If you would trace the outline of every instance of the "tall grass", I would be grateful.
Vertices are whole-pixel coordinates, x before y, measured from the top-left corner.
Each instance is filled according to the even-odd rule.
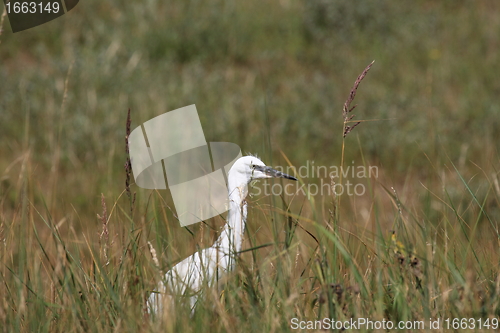
[[[461,6],[452,1],[420,1],[410,8],[388,1],[366,1],[366,8],[341,1],[211,2],[185,1],[132,3],[114,0],[106,2],[86,1],[58,20],[18,34],[2,31],[0,49],[0,132],[0,331],[47,332],[171,331],[270,332],[290,331],[292,317],[307,320],[361,318],[412,321],[445,318],[499,318],[499,222],[498,127],[497,33],[500,24],[497,1],[474,2],[474,6]],[[220,218],[189,228],[181,228],[176,220],[169,191],[145,191],[131,183],[124,143],[129,107],[132,128],[161,113],[196,102],[207,141],[235,141],[246,151],[259,153],[268,164],[301,166],[308,160],[320,165],[377,165],[380,177],[361,180],[368,192],[361,196],[263,196],[249,197],[249,220],[244,248],[235,271],[217,288],[207,290],[194,315],[181,297],[175,311],[160,321],[151,321],[145,312],[145,299],[167,268],[198,249],[211,245],[224,221]],[[356,119],[381,121],[363,123],[343,139],[342,103],[360,69],[374,58],[378,61],[358,90]],[[314,177],[301,180],[304,185],[321,181]]]

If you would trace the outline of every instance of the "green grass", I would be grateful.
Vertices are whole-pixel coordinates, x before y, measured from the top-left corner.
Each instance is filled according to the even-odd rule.
[[[408,6],[391,1],[365,1],[359,6],[347,1],[149,1],[137,3],[114,0],[103,2],[87,0],[63,17],[36,28],[12,35],[5,21],[0,40],[0,326],[1,332],[148,332],[289,332],[292,318],[306,320],[364,318],[372,320],[412,321],[442,318],[500,318],[499,164],[498,37],[500,26],[498,1],[417,1]],[[359,180],[368,190],[363,196],[258,196],[249,198],[249,217],[245,245],[236,268],[218,288],[204,290],[206,296],[191,318],[188,306],[179,298],[177,309],[161,322],[149,320],[144,314],[145,299],[162,275],[152,259],[148,241],[156,251],[162,271],[199,248],[210,247],[224,221],[220,217],[189,228],[181,228],[175,218],[170,192],[131,188],[137,196],[132,210],[125,189],[125,121],[130,107],[133,128],[158,114],[195,103],[208,141],[236,142],[244,152],[258,153],[268,165],[299,167],[313,160],[317,165],[340,166],[343,157],[344,165],[378,166],[379,177]],[[357,90],[355,119],[365,120],[342,140],[342,106],[357,75],[375,58],[375,64]],[[318,176],[300,180],[305,184],[320,184]],[[103,229],[102,216],[107,216],[107,239]]]

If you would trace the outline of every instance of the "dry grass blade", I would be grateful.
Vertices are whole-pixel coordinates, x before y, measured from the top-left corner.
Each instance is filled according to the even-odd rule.
[[[126,174],[126,193],[129,198],[130,202],[130,212],[132,216],[135,199],[135,193],[133,194],[131,193],[130,186],[131,174],[132,170],[129,149],[129,137],[131,132],[130,127],[131,129],[131,112],[129,107],[128,111],[126,125],[125,147],[126,157],[126,161],[124,166]]]
[[[366,75],[375,61],[372,61],[357,78],[350,92],[349,96],[345,102],[343,107],[344,127],[344,131],[343,135],[344,137],[353,130],[356,126],[360,124],[360,122],[356,122],[351,126],[345,125],[355,116],[353,115],[349,116],[349,113],[358,105],[354,105],[353,107],[350,106],[355,97],[357,90],[359,85]]]
[[[108,217],[107,209],[104,196],[102,192],[101,194],[101,195],[102,216],[101,217],[98,213],[97,217],[101,220],[102,224],[102,231],[100,235],[99,240],[100,243],[103,247],[103,254],[106,267],[109,263],[110,263],[108,255],[109,240]]]
[[[148,243],[147,241],[148,247],[150,252],[154,263],[157,268],[161,270],[159,261],[157,257],[157,253],[155,249],[149,240]]]

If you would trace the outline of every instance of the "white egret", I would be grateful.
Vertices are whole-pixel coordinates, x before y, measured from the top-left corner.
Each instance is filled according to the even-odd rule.
[[[181,261],[165,274],[164,279],[159,283],[157,288],[151,294],[148,300],[148,312],[161,315],[165,308],[173,303],[172,295],[183,295],[188,297],[193,310],[203,285],[211,286],[226,273],[234,268],[235,262],[235,257],[241,250],[247,215],[247,205],[245,199],[248,193],[248,185],[252,180],[268,178],[283,178],[297,180],[296,178],[266,166],[261,160],[253,156],[245,156],[238,159],[231,168],[228,174],[228,184],[229,210],[226,223],[219,237],[212,247],[204,249]]]

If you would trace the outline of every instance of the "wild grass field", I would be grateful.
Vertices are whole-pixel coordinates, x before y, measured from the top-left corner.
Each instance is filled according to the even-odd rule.
[[[322,331],[305,323],[322,319],[387,321],[415,325],[399,332],[494,331],[500,317],[500,182],[499,178],[500,102],[500,4],[497,0],[389,1],[279,0],[239,1],[151,0],[138,2],[85,0],[63,17],[38,27],[13,34],[5,16],[0,36],[0,332],[290,332],[302,320],[305,331]],[[131,110],[132,129],[159,114],[196,103],[207,141],[235,142],[246,153],[257,153],[267,165],[294,168],[301,186],[332,184],[331,177],[310,173],[316,167],[377,167],[377,176],[363,177],[351,174],[332,180],[344,186],[348,180],[366,190],[360,195],[313,193],[255,195],[250,198],[246,238],[236,269],[214,288],[207,288],[194,313],[180,296],[176,309],[157,321],[145,313],[145,300],[168,267],[198,250],[211,245],[225,222],[223,216],[185,228],[179,226],[169,190],[142,190],[133,183],[126,191],[125,142],[127,111]],[[371,61],[376,61],[358,88],[352,113],[361,123],[344,138],[343,106],[357,77]],[[363,326],[351,331],[396,331]],[[281,182],[259,181],[253,190]],[[429,321],[439,319],[440,328],[430,328]],[[309,173],[299,175],[301,166]]]

